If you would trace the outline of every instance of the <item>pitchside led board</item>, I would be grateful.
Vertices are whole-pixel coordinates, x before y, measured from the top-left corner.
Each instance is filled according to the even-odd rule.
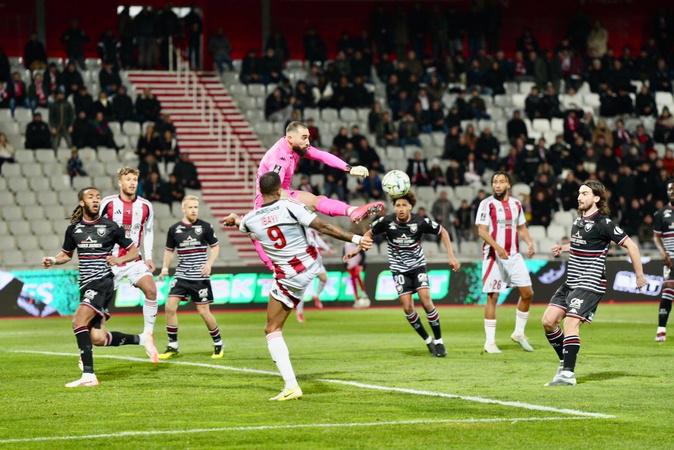
[[[73,314],[79,303],[78,272],[74,270],[39,270],[0,272],[0,316],[23,316],[44,317]],[[252,270],[248,267],[228,267],[215,270],[211,278],[215,297],[213,308],[262,308],[267,303],[272,277],[270,273]],[[487,300],[481,291],[481,262],[463,263],[460,272],[451,272],[447,265],[431,263],[428,267],[432,298],[438,304],[482,304]],[[630,262],[623,260],[609,261],[606,266],[610,289],[604,301],[653,301],[659,297],[662,287],[662,262],[643,259],[648,286],[641,292],[635,290],[635,278]],[[532,259],[525,261],[531,273],[535,302],[547,302],[557,288],[562,283],[567,263],[563,260]],[[369,264],[365,273],[366,289],[374,305],[392,305],[397,303],[397,295],[390,271],[385,264]],[[328,282],[321,295],[321,301],[327,305],[348,305],[353,302],[353,292],[348,274],[339,266],[328,265]],[[117,292],[111,311],[139,311],[142,304],[142,293],[131,285],[124,285]],[[162,280],[157,280],[159,304],[163,306],[167,297],[172,276]],[[519,297],[517,291],[512,289],[501,293],[499,303],[515,303]],[[306,293],[306,299],[310,299],[318,283],[316,278]]]

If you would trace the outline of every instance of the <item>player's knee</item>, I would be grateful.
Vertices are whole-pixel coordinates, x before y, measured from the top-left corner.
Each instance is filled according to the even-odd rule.
[[[526,302],[530,302],[532,300],[533,296],[533,290],[531,289],[526,289],[521,293],[521,297],[522,301]]]
[[[91,341],[93,345],[98,346],[104,346],[106,343],[106,338],[105,334],[99,331],[96,331],[92,330],[91,337]]]
[[[275,324],[267,324],[264,329],[265,336],[276,331],[280,331],[281,330],[280,327]]]
[[[145,288],[144,292],[146,299],[151,300],[153,301],[157,299],[157,291],[156,287],[153,283],[152,285]]]
[[[552,317],[546,314],[544,314],[541,320],[543,326],[545,330],[549,332],[554,331],[558,324],[554,317]]]

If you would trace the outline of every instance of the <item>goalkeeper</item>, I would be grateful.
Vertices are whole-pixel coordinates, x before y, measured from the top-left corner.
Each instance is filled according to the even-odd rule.
[[[354,176],[361,177],[367,177],[369,173],[368,169],[363,166],[352,167],[332,154],[318,149],[310,145],[308,128],[302,122],[294,121],[287,124],[285,137],[278,140],[265,154],[260,163],[257,174],[255,208],[259,208],[263,203],[262,196],[259,191],[259,177],[268,172],[276,172],[281,179],[282,189],[282,196],[295,200],[323,214],[330,216],[349,216],[352,222],[357,223],[370,216],[378,214],[384,207],[384,202],[373,202],[357,207],[349,205],[341,201],[322,196],[316,196],[308,192],[291,189],[293,175],[302,157],[319,161],[331,167],[343,170]],[[256,239],[255,246],[262,261],[272,270],[273,268],[269,259],[264,253]]]

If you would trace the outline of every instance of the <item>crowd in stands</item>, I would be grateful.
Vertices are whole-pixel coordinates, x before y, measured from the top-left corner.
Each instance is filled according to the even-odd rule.
[[[70,58],[62,71],[56,62],[48,62],[44,45],[32,34],[25,48],[23,63],[27,70],[24,74],[16,70],[12,72],[7,56],[0,53],[0,108],[7,108],[13,118],[18,107],[32,111],[32,121],[26,123],[24,148],[33,150],[44,149],[57,150],[63,140],[72,153],[66,164],[65,171],[70,177],[87,176],[87,170],[79,156],[78,150],[91,147],[97,151],[120,151],[125,145],[117,145],[110,123],[119,123],[119,130],[125,131],[125,124],[136,123],[144,130],[138,139],[135,151],[138,158],[141,175],[138,192],[151,200],[170,204],[181,201],[185,194],[185,189],[200,189],[196,168],[186,155],[180,153],[175,127],[169,115],[162,113],[160,103],[149,88],[144,88],[134,101],[123,84],[119,71],[122,64],[123,47],[116,43],[106,43],[104,39],[112,39],[110,32],[102,37],[98,47],[102,62],[98,77],[99,92],[95,101],[88,89],[79,68],[85,67],[83,45],[89,40],[75,20],[62,39]],[[14,162],[15,148],[4,133],[0,133],[0,165]],[[41,110],[48,110],[48,117],[43,117]]]

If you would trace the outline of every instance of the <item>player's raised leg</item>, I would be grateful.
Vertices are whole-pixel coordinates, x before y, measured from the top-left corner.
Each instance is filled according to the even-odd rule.
[[[290,360],[288,348],[283,337],[282,330],[285,322],[291,310],[291,308],[270,295],[267,311],[267,322],[265,328],[265,333],[269,352],[279,371],[284,381],[284,389],[277,395],[271,398],[272,401],[283,401],[302,397],[302,391],[297,382],[295,374]]]
[[[323,214],[330,216],[348,216],[353,222],[357,223],[370,216],[376,215],[384,209],[384,203],[379,201],[368,203],[359,207],[351,206],[344,202],[324,196],[315,196],[314,194],[304,191],[296,191],[292,190],[288,192],[289,197],[298,201],[310,207]]]

